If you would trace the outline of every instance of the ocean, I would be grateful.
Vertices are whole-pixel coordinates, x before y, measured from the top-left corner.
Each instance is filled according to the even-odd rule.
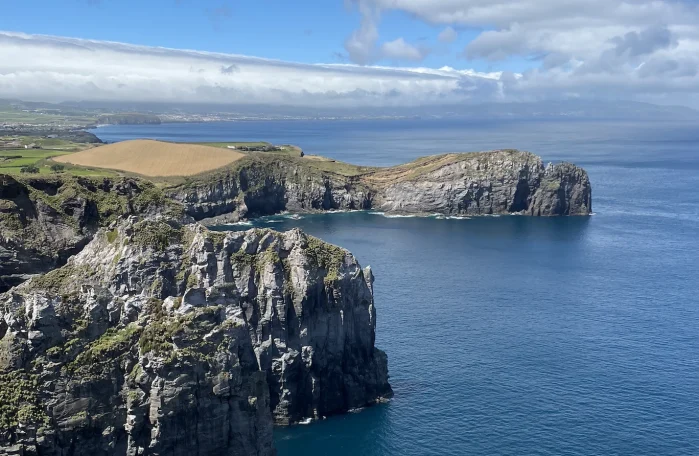
[[[376,276],[377,346],[386,351],[395,398],[389,403],[346,415],[275,431],[279,456],[571,455],[640,456],[699,455],[699,126],[690,123],[552,120],[520,121],[384,120],[380,121],[311,121],[245,122],[102,127],[94,131],[102,140],[113,141],[142,137],[179,141],[263,140],[300,145],[305,151],[364,165],[394,165],[431,153],[516,148],[537,152],[546,161],[571,161],[587,169],[593,186],[593,216],[568,218],[488,217],[459,220],[431,218],[392,218],[369,212],[311,215],[296,219],[280,216],[256,220],[255,225],[284,230],[296,227],[351,250],[363,265],[371,265]]]

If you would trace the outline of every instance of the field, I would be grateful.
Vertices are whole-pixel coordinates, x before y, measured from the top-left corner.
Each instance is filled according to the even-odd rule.
[[[52,158],[93,147],[91,144],[77,143],[55,138],[26,137],[0,137],[0,144],[19,143],[22,147],[6,149],[0,147],[0,173],[13,174],[20,174],[23,167],[34,166],[38,169],[38,174],[49,174],[55,172],[50,168],[53,163],[48,160]],[[115,173],[99,169],[76,168],[66,165],[62,171],[77,175],[98,175],[103,176],[112,175]],[[35,145],[41,149],[26,149],[22,146],[31,144]]]
[[[97,147],[83,151],[54,158],[53,161],[60,163],[122,171],[150,177],[189,176],[217,169],[243,158],[245,154],[230,149],[196,144],[171,143],[149,140],[133,140]]]

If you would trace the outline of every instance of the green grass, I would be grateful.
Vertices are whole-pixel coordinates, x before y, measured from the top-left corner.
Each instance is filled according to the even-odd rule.
[[[47,139],[43,141],[51,141],[54,147],[61,147],[61,150],[53,149],[20,149],[0,150],[0,173],[10,174],[14,175],[21,174],[21,168],[28,165],[34,165],[38,167],[40,175],[54,174],[50,167],[53,163],[49,159],[79,150],[82,150],[85,146],[74,143],[58,139]],[[81,167],[65,164],[63,172],[77,176],[88,176],[109,177],[118,176],[116,172],[105,169]],[[39,140],[33,141],[22,138],[22,142],[30,143],[34,142],[39,144]],[[2,157],[13,157],[20,156],[22,157],[9,160],[3,160]]]
[[[318,160],[306,159],[307,164],[320,170],[334,173],[350,177],[370,173],[378,170],[379,168],[360,166],[333,160]]]

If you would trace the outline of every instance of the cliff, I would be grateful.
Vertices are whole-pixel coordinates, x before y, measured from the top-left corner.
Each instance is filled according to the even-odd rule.
[[[91,243],[61,268],[28,281],[0,297],[0,454],[85,455],[188,454],[272,455],[272,424],[325,416],[368,405],[391,395],[385,354],[374,347],[376,318],[370,269],[362,269],[349,252],[294,230],[282,234],[265,229],[238,233],[215,233],[195,224],[182,227],[170,219],[142,220],[132,217],[99,231]]]
[[[0,174],[0,292],[20,283],[32,275],[49,271],[65,263],[68,257],[80,251],[92,238],[97,229],[110,223],[125,214],[145,214],[163,212],[180,217],[184,215],[180,206],[170,201],[151,183],[134,179],[98,179],[67,176],[17,178]]]
[[[530,153],[510,150],[480,153],[450,154],[427,157],[408,164],[389,168],[365,168],[323,159],[303,157],[251,155],[225,169],[191,179],[186,183],[164,190],[170,197],[184,204],[187,213],[196,219],[235,220],[285,211],[308,212],[336,209],[372,209],[386,212],[409,214],[441,214],[453,216],[470,216],[500,214],[518,214],[536,216],[588,215],[592,212],[591,186],[587,174],[583,169],[567,163],[545,166],[540,158]]]

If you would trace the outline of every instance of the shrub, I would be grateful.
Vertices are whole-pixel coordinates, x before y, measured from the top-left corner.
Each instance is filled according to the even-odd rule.
[[[34,174],[39,173],[39,169],[37,166],[33,165],[28,165],[20,168],[20,172],[22,173],[29,174]]]

